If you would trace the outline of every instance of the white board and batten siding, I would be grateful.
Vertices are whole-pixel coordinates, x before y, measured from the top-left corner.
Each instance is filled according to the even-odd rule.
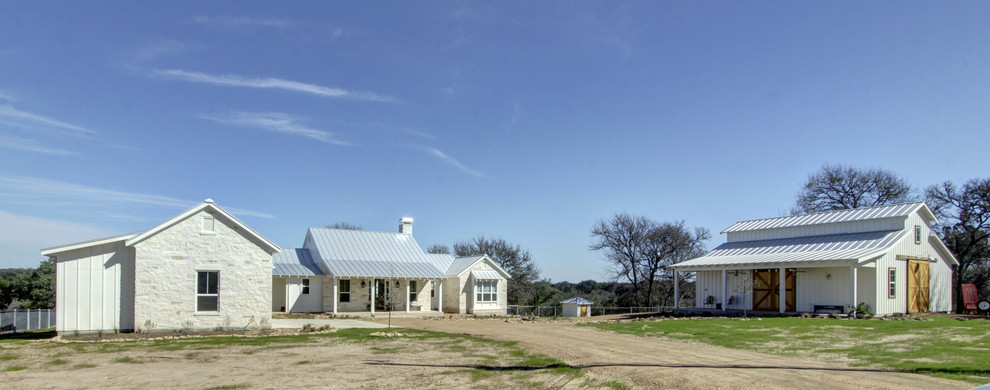
[[[285,293],[288,298],[288,303],[290,306],[285,309],[289,312],[321,312],[323,309],[322,291],[323,291],[323,276],[308,277],[310,278],[296,277],[288,277],[285,283]],[[309,279],[309,293],[304,295],[303,279]]]
[[[56,332],[112,330],[129,331],[134,330],[134,249],[124,246],[124,240],[77,249],[58,254],[56,264],[56,291],[64,292],[56,295]]]

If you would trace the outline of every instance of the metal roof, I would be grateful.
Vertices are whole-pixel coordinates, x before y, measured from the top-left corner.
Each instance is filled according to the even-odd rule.
[[[292,249],[285,249],[273,255],[273,275],[291,275],[296,276],[323,275],[323,272],[313,259],[308,249],[294,248]]]
[[[470,267],[484,256],[470,256],[464,257],[456,258],[447,270],[446,273],[447,276],[458,276]]]
[[[592,305],[593,303],[592,301],[579,297],[575,297],[559,302],[562,304],[567,304],[588,305]]]
[[[725,243],[703,256],[671,266],[673,268],[685,269],[692,268],[706,268],[716,266],[747,265],[804,262],[861,262],[877,256],[892,247],[907,234],[905,230],[815,236],[793,238]]]
[[[138,232],[101,238],[79,242],[47,248],[41,250],[41,255],[45,256],[77,249],[121,241],[125,241],[142,233],[143,232]]]
[[[451,266],[455,259],[454,255],[448,254],[435,254],[427,253],[426,255],[429,260],[440,270],[448,270]]]
[[[818,225],[822,224],[898,217],[905,217],[921,208],[926,212],[928,217],[934,220],[935,218],[924,202],[913,202],[888,205],[843,210],[829,211],[802,215],[762,219],[738,222],[721,232],[723,233],[782,228],[800,226]]]
[[[343,277],[380,276],[430,278],[441,278],[445,276],[443,270],[436,266],[440,256],[427,256],[410,234],[324,228],[310,228],[309,233],[316,248],[306,248],[319,251],[319,255],[332,275]]]
[[[472,277],[476,280],[497,280],[502,279],[500,275],[497,271],[481,270],[472,270],[471,273]]]

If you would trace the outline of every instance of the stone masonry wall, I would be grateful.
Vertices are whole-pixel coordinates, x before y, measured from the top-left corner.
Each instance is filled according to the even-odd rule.
[[[213,329],[217,327],[251,328],[270,327],[272,296],[272,255],[264,247],[220,214],[214,214],[215,228],[213,233],[202,231],[203,219],[208,211],[202,211],[137,244],[135,256],[135,327],[139,330],[152,331],[174,329]],[[196,313],[197,271],[219,271],[219,312]]]

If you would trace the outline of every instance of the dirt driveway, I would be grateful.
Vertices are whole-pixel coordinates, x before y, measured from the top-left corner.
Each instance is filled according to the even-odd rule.
[[[930,389],[971,388],[967,383],[914,374],[896,373],[867,368],[857,368],[838,363],[771,355],[707,345],[666,340],[650,337],[617,334],[588,327],[577,327],[574,322],[534,322],[499,319],[474,319],[466,317],[451,319],[392,319],[393,323],[403,327],[477,336],[499,340],[518,341],[531,351],[543,353],[562,360],[573,366],[582,367],[598,380],[617,380],[638,388],[662,389],[667,388],[694,389],[735,388],[787,389],[825,388],[870,389]]]

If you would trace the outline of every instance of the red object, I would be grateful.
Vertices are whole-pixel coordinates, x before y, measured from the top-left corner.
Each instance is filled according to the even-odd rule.
[[[974,284],[963,284],[962,287],[963,302],[964,306],[964,310],[978,310],[977,303],[978,305],[978,295],[976,287]]]

